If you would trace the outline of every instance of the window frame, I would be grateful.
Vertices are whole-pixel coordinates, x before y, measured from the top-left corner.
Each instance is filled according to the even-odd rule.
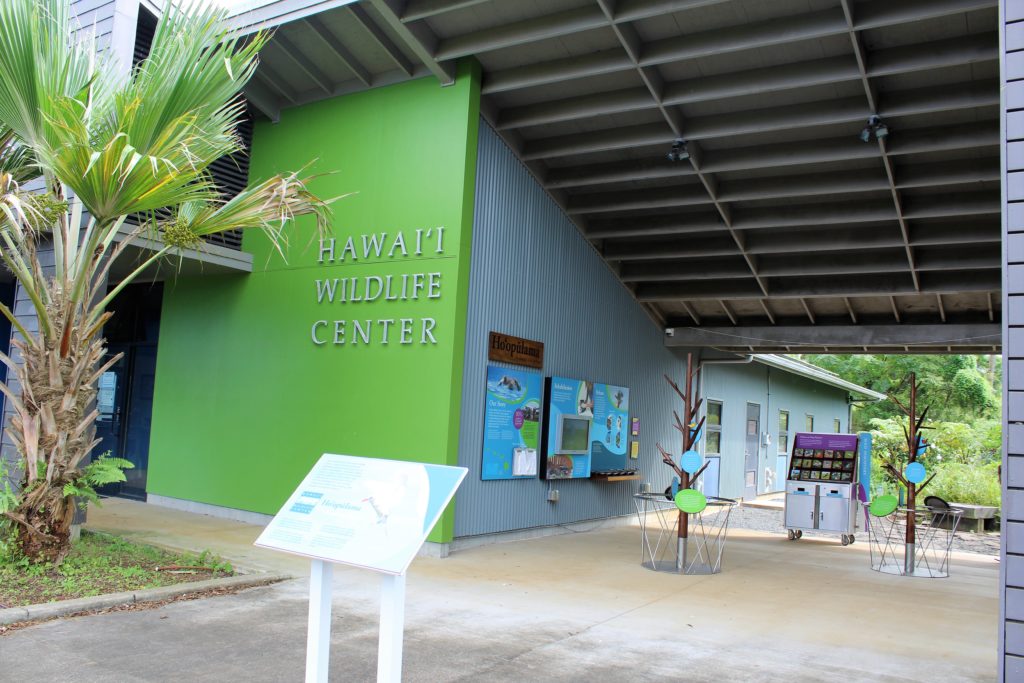
[[[840,418],[834,418],[833,425],[834,433],[838,434],[842,432],[842,426]]]
[[[783,410],[778,410],[779,418],[778,422],[777,449],[777,454],[788,454],[789,450],[790,418],[791,414],[789,410]],[[782,421],[783,414],[786,418],[786,428],[783,430]]]
[[[705,404],[705,423],[704,427],[705,433],[703,441],[704,449],[705,456],[721,456],[722,419],[724,415],[724,401],[715,399],[708,399]],[[711,424],[709,418],[711,405],[718,405],[719,424],[715,425]],[[710,440],[710,436],[713,432],[718,434],[718,449],[714,451],[709,450]]]
[[[815,417],[813,414],[805,413],[805,431],[810,433],[814,433],[814,425]]]

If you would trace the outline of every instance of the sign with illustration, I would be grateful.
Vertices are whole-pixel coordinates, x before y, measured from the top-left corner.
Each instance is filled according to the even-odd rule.
[[[537,476],[538,468],[539,429],[541,414],[542,376],[535,373],[489,365],[487,373],[487,383],[483,448],[481,475],[482,480],[495,480]]]
[[[609,384],[594,384],[594,422],[591,437],[591,471],[625,470],[627,454],[629,450],[629,389]]]
[[[467,473],[467,468],[331,454],[324,454],[260,535],[255,545],[325,561],[355,566],[395,575],[405,572]]]
[[[542,476],[547,479],[589,478],[592,470],[623,469],[629,446],[629,390],[623,387],[561,377],[553,377],[548,380],[545,393],[546,417],[543,450]]]

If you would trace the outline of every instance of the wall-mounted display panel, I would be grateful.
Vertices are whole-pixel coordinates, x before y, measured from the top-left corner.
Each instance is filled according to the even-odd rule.
[[[540,374],[490,365],[487,372],[485,420],[481,473],[482,480],[493,480],[536,477],[538,472],[538,456],[543,378]]]
[[[541,477],[549,479],[589,478],[592,471],[625,470],[629,449],[629,388],[562,377],[550,377],[545,384],[546,425],[542,447],[544,457],[541,468]]]

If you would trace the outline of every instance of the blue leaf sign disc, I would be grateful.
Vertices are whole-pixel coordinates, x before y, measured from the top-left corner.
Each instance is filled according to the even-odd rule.
[[[904,472],[906,479],[913,484],[918,484],[925,480],[926,470],[924,465],[918,462],[914,462],[907,465]]]
[[[684,452],[681,459],[681,467],[686,473],[693,474],[701,467],[701,455],[693,450]]]

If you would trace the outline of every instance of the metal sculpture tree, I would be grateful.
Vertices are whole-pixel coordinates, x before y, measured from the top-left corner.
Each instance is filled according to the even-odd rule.
[[[683,400],[685,420],[681,419],[678,411],[673,410],[674,427],[681,435],[681,451],[679,456],[674,456],[657,442],[656,447],[662,456],[663,462],[671,468],[678,478],[678,490],[684,490],[692,487],[707,467],[707,462],[691,474],[682,465],[682,456],[691,451],[697,442],[705,421],[704,416],[696,421],[703,399],[696,396],[695,386],[701,371],[693,369],[692,354],[687,354],[687,363],[685,389],[681,389],[679,385],[665,374],[665,379],[675,392]],[[687,540],[689,533],[689,514],[680,508],[677,529],[677,570],[682,571],[686,568]]]
[[[916,373],[911,373],[889,397],[908,418],[907,424],[903,427],[906,439],[908,457],[906,465],[901,469],[894,460],[885,461],[882,466],[907,489],[904,570],[906,574],[914,574],[917,529],[916,508],[916,498],[934,478],[935,474],[923,481],[924,467],[916,461],[926,447],[922,440],[921,431],[932,428],[923,423],[929,410],[927,406],[918,416],[917,395],[920,387],[916,380]],[[909,383],[909,395],[905,405],[895,394]]]

